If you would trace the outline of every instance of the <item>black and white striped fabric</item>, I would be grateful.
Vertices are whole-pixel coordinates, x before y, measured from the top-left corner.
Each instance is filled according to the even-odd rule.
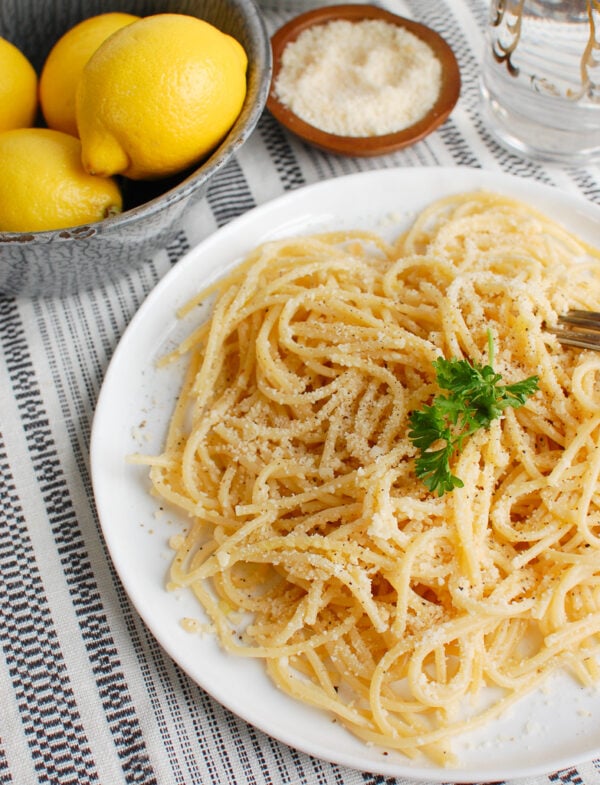
[[[135,612],[115,573],[102,538],[92,500],[88,457],[91,421],[106,367],[124,329],[150,290],[189,248],[236,216],[283,193],[317,181],[362,170],[398,166],[460,165],[506,172],[540,181],[600,204],[600,166],[569,170],[546,168],[505,152],[493,142],[479,116],[478,72],[487,0],[387,0],[387,8],[432,26],[445,37],[459,58],[463,84],[459,105],[441,129],[410,149],[378,159],[352,159],[321,153],[287,134],[266,111],[250,141],[212,184],[206,199],[185,218],[175,242],[157,251],[142,269],[109,287],[58,300],[0,299],[0,753],[1,785],[165,785],[301,783],[320,785],[393,785],[396,780],[333,766],[292,750],[255,730],[213,701],[168,658]],[[600,760],[527,781],[531,784],[600,785]],[[264,0],[264,15],[271,32],[306,5]]]

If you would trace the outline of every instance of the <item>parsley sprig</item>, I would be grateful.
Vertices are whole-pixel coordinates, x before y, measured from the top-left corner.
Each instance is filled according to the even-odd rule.
[[[461,450],[466,439],[481,428],[487,428],[507,407],[518,408],[538,389],[538,376],[533,376],[509,385],[501,385],[502,376],[493,369],[494,349],[492,335],[488,331],[488,348],[489,364],[483,365],[468,360],[439,358],[433,362],[438,386],[450,394],[436,395],[430,405],[425,405],[411,414],[409,437],[420,452],[415,465],[417,475],[431,492],[436,492],[440,496],[464,484],[460,478],[452,474],[450,464],[453,455]],[[436,443],[440,443],[439,447],[431,449]]]

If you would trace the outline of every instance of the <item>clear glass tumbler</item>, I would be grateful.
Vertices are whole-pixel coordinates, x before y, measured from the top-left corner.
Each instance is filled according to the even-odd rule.
[[[567,165],[582,165],[600,161],[600,0],[492,0],[481,73],[482,111],[485,120],[494,137],[507,148],[537,160]]]

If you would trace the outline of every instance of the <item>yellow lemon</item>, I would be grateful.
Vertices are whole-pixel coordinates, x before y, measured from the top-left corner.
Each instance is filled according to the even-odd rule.
[[[0,135],[0,231],[13,232],[30,232],[59,229],[98,221],[123,209],[120,189],[113,179],[92,176],[83,169],[81,162],[81,145],[79,139],[55,130],[42,128],[4,130]]]
[[[52,128],[74,135],[78,135],[75,110],[75,98],[77,85],[83,68],[96,49],[115,31],[139,19],[138,16],[117,12],[110,12],[85,19],[69,29],[54,45],[45,62],[40,76],[39,87],[40,103],[47,125]]]
[[[239,42],[205,21],[184,14],[158,14],[144,18],[116,32],[97,49],[83,70],[77,93],[77,119],[82,148],[84,167],[91,173],[105,175],[121,174],[134,179],[156,179],[176,173],[196,163],[218,144],[234,123],[241,109],[246,93],[247,55]]]
[[[7,40],[0,37],[0,131],[16,128],[27,127],[33,125],[37,108],[37,75],[32,65],[26,57],[17,47]]]

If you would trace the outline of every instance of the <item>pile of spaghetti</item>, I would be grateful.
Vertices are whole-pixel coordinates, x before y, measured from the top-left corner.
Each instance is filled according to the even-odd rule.
[[[493,193],[471,193],[435,202],[393,245],[367,232],[339,233],[268,242],[188,307],[214,296],[211,315],[168,359],[188,355],[188,369],[162,454],[149,461],[153,491],[189,516],[190,524],[178,543],[169,578],[171,585],[193,589],[224,649],[239,655],[261,658],[275,684],[295,698],[328,711],[365,742],[451,765],[451,739],[493,718],[557,669],[565,669],[586,686],[600,678],[600,354],[561,346],[547,329],[568,308],[600,310],[600,254],[530,207]],[[490,333],[496,349],[495,368],[507,385],[534,374],[539,378],[538,392],[465,440],[452,468],[465,484],[438,497],[415,474],[416,449],[409,437],[409,416],[439,393],[432,364],[439,356],[486,363]]]

